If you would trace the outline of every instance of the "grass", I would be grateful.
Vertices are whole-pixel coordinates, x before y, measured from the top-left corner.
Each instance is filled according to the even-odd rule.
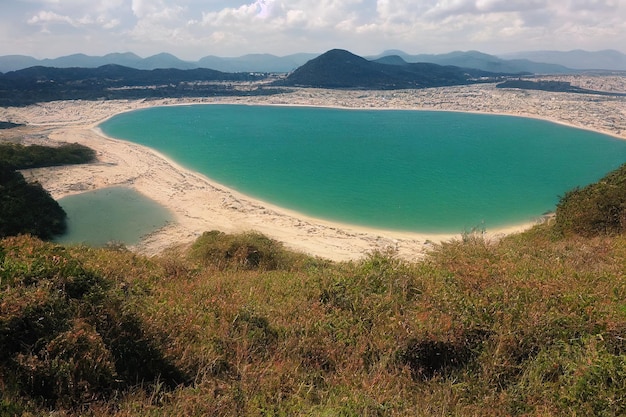
[[[398,259],[393,252],[376,252],[357,262],[333,263],[289,252],[275,241],[254,233],[232,236],[213,231],[205,234],[188,250],[181,249],[148,259],[119,248],[60,247],[25,236],[0,241],[0,415],[42,414],[110,416],[165,415],[266,416],[563,416],[584,415],[613,416],[626,414],[626,235],[622,233],[564,233],[557,220],[493,243],[476,237],[443,243],[425,261],[413,264]]]

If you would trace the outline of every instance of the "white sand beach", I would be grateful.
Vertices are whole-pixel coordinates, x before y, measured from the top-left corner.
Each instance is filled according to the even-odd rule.
[[[121,101],[62,101],[39,104],[21,108],[0,108],[0,120],[25,124],[26,126],[0,132],[0,140],[20,140],[26,143],[80,143],[96,150],[98,161],[91,164],[30,170],[24,173],[27,178],[38,181],[57,199],[68,195],[111,186],[129,186],[171,210],[175,220],[169,225],[146,236],[140,244],[130,249],[152,256],[172,245],[190,243],[205,231],[215,229],[227,232],[258,231],[282,242],[288,247],[316,256],[339,261],[357,259],[374,250],[392,248],[404,259],[419,260],[433,243],[452,239],[460,235],[429,235],[362,228],[307,217],[238,193],[174,163],[151,149],[139,145],[106,137],[97,128],[98,123],[118,113],[153,106],[207,103],[326,106],[331,107],[442,110],[494,113],[539,118],[601,132],[626,140],[626,97],[621,97],[497,89],[492,84],[418,90],[382,91],[351,91],[296,89],[288,93],[273,96]],[[612,91],[626,92],[626,80],[622,77],[576,77],[569,79],[575,85]],[[494,238],[532,226],[528,224],[501,230],[487,230],[487,237]]]

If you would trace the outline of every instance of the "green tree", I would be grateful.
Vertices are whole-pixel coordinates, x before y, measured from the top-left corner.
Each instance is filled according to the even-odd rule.
[[[6,164],[0,163],[0,237],[12,236],[20,234],[30,234],[45,239],[49,239],[53,236],[64,233],[66,229],[66,213],[61,207],[39,183],[27,183],[22,174],[9,168]]]

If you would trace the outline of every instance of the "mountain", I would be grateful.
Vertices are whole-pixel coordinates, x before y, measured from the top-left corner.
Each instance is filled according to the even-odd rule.
[[[371,61],[344,50],[333,49],[307,62],[281,81],[279,85],[325,88],[353,88],[386,89],[420,88],[467,84],[475,82],[478,77],[496,77],[502,74],[496,74],[478,70],[426,63],[403,63],[397,58],[392,58],[392,64]]]
[[[201,67],[196,63],[184,61],[169,53],[162,53],[145,58],[139,62],[135,68],[147,70],[160,69],[177,69],[182,70],[195,69]]]
[[[445,66],[449,65],[498,73],[567,74],[583,69],[626,70],[626,55],[612,50],[595,52],[577,51],[564,52],[548,51],[526,52],[497,56],[487,54],[477,51],[457,51],[444,54],[425,54],[411,55],[399,50],[389,50],[378,55],[365,58],[376,61],[385,58],[381,63],[401,65],[405,63],[431,63]],[[33,66],[44,66],[62,68],[78,67],[95,68],[105,65],[114,64],[144,70],[173,68],[180,69],[208,68],[224,72],[263,72],[288,73],[320,55],[312,53],[301,53],[282,56],[267,54],[251,54],[235,57],[206,56],[197,61],[184,61],[171,54],[163,53],[144,58],[131,53],[113,53],[102,56],[91,56],[83,54],[77,54],[51,59],[38,60],[29,56],[19,55],[0,56],[0,73],[13,71]]]
[[[6,72],[13,71],[26,68],[33,66],[39,65],[40,61],[32,57],[23,55],[8,55],[0,57],[0,73]]]
[[[95,68],[85,68],[81,67],[61,68],[37,66],[7,73],[2,75],[1,79],[11,81],[27,80],[39,84],[51,83],[56,84],[70,82],[74,84],[105,84],[111,87],[147,85],[196,81],[233,80],[235,75],[209,69],[196,69],[190,70],[168,69],[142,70],[111,64]]]
[[[210,68],[227,72],[263,72],[286,73],[294,70],[319,54],[301,53],[280,57],[269,54],[250,54],[238,57],[229,58],[213,56],[207,56],[197,61],[200,67]]]
[[[559,74],[576,72],[561,65],[549,64],[522,59],[506,60],[493,55],[486,54],[478,51],[457,51],[444,54],[428,54],[410,55],[402,51],[394,50],[388,50],[379,55],[369,58],[376,60],[388,56],[397,56],[410,63],[426,62],[441,65],[451,65],[466,68],[472,68],[490,72],[503,73],[513,73],[528,72],[536,74]]]
[[[103,56],[91,56],[83,54],[75,54],[52,59],[45,59],[39,60],[31,57],[20,55],[14,55],[0,56],[0,73],[14,71],[34,66],[40,66],[60,68],[70,68],[74,67],[95,68],[105,65],[113,64],[138,69],[150,70],[155,69],[184,69],[207,68],[225,72],[273,72],[284,73],[292,71],[318,55],[305,53],[294,54],[281,57],[268,54],[251,54],[238,57],[228,58],[213,56],[207,56],[195,62],[181,60],[172,54],[164,53],[157,54],[146,58],[142,58],[132,53],[113,53]]]
[[[515,53],[502,55],[503,58],[513,59],[525,59],[566,66],[570,68],[582,70],[605,70],[626,71],[626,54],[620,52],[615,50],[605,50],[592,52],[580,50],[566,51],[568,52],[558,51],[532,51]]]
[[[43,59],[39,65],[49,67],[67,68],[70,67],[83,67],[87,68],[96,67],[109,63],[102,57],[96,57],[90,56],[83,54],[75,54],[71,55],[53,59]]]
[[[173,55],[164,53],[145,58],[142,58],[132,53],[113,53],[103,56],[91,56],[83,54],[75,54],[52,59],[44,59],[40,60],[30,57],[18,55],[0,56],[0,72],[7,72],[19,70],[34,66],[39,66],[59,68],[73,68],[77,67],[86,68],[97,68],[106,65],[114,64],[132,68],[149,70],[162,68],[191,69],[200,67],[197,64],[181,60]]]
[[[389,56],[384,56],[380,58],[372,60],[372,62],[375,62],[388,65],[405,65],[409,63],[400,56],[398,55],[387,55]]]

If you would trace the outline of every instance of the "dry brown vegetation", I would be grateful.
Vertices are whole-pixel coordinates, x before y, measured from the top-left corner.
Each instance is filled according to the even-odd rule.
[[[256,415],[423,416],[445,415],[490,416],[515,415],[557,416],[586,415],[623,415],[626,411],[626,235],[622,232],[583,234],[559,226],[559,212],[556,221],[492,243],[474,235],[438,246],[423,263],[409,264],[388,253],[372,253],[360,262],[334,263],[289,252],[278,243],[255,233],[234,236],[208,231],[189,249],[174,250],[149,259],[118,248],[62,247],[24,236],[0,240],[0,415],[45,414],[53,410],[60,415],[210,415],[223,416]],[[558,208],[573,211],[571,195]]]

